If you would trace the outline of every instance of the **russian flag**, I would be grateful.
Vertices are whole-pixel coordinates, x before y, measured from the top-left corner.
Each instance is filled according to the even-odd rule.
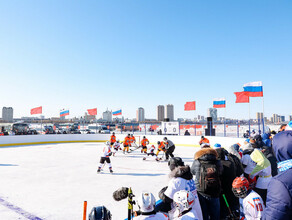
[[[64,117],[63,116],[69,115],[69,110],[62,110],[60,113],[60,117]]]
[[[243,85],[244,92],[246,92],[249,97],[263,97],[263,89],[262,82],[260,81],[256,82],[252,82],[244,84],[244,87]]]
[[[118,110],[112,113],[113,115],[117,116],[118,115],[122,115],[122,110],[120,110],[122,109]]]
[[[226,102],[225,98],[220,98],[216,99],[213,99],[213,108],[226,108]]]

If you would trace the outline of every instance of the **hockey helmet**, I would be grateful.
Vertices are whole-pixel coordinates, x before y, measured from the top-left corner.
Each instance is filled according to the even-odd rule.
[[[120,141],[118,138],[116,142],[119,143]]]
[[[114,135],[115,135],[115,132],[111,133]]]
[[[183,212],[188,210],[193,207],[195,200],[194,196],[193,195],[190,191],[184,190],[180,190],[182,191],[178,191],[174,194],[173,199],[176,209],[179,213],[180,215]]]
[[[138,205],[141,212],[146,213],[152,212],[154,210],[155,206],[156,200],[152,193],[150,192],[142,192],[137,202]]]
[[[157,142],[158,146],[161,142],[159,141]]]
[[[143,136],[143,139],[146,139],[146,136]]]
[[[107,145],[110,145],[110,142],[108,141],[107,140],[105,144]]]
[[[89,215],[89,220],[111,220],[112,218],[111,212],[104,206],[100,206],[96,207],[93,207]]]
[[[247,195],[249,188],[249,184],[248,180],[244,177],[236,177],[233,182],[232,185],[232,190],[235,196],[241,198],[245,198]]]
[[[176,167],[180,166],[184,166],[184,163],[180,157],[173,157],[168,161],[168,165],[171,171],[175,169]]]
[[[165,138],[162,140],[167,141],[167,137],[163,137]]]

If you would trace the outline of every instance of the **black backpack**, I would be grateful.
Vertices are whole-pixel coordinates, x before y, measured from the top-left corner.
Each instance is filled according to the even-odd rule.
[[[215,161],[201,161],[200,159],[200,164],[201,164],[200,168],[200,172],[199,183],[200,187],[199,191],[207,195],[216,195],[220,192],[221,186],[221,184],[219,176],[219,171]]]

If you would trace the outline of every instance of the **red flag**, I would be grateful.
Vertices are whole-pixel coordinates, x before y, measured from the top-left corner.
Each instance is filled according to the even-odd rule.
[[[30,115],[37,114],[42,114],[42,106],[39,107],[31,109],[30,113],[32,114]]]
[[[89,115],[97,115],[97,108],[93,108],[95,109],[89,109],[87,110]]]
[[[184,109],[185,111],[196,110],[196,102],[194,101],[192,102],[186,102],[185,106],[184,104]]]
[[[248,92],[234,92],[234,93],[236,96],[236,102],[234,103],[249,103],[249,99]]]

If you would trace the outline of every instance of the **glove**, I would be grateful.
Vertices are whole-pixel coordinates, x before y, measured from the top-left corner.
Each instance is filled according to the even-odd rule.
[[[112,154],[112,152],[111,152],[107,155],[111,156]]]

